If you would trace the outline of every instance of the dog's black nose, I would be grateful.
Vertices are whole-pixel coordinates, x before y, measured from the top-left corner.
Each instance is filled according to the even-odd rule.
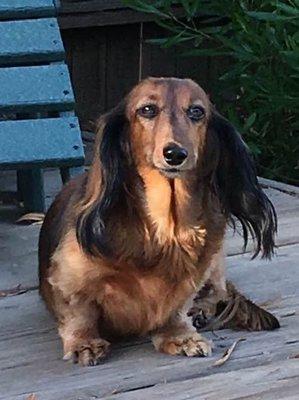
[[[164,158],[167,163],[168,164],[172,166],[178,166],[182,164],[186,158],[187,158],[188,154],[187,150],[181,147],[174,143],[170,143],[170,144],[166,146],[163,150],[163,152]]]

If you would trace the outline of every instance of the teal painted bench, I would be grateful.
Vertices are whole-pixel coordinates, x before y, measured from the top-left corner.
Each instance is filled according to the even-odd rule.
[[[55,16],[55,9],[53,0],[0,0],[0,20],[13,19],[19,19],[40,17]]]
[[[67,67],[63,64],[40,66],[16,68],[0,68],[0,112],[30,112],[53,111],[69,111],[74,109],[74,99],[73,95]]]
[[[46,18],[48,19],[43,19],[16,21],[5,21],[0,24],[0,64],[3,65],[13,63],[32,62],[50,62],[64,59],[64,49],[60,37],[59,28],[55,18]]]
[[[21,168],[30,168],[41,165],[44,167],[61,167],[71,165],[81,165],[83,159],[81,137],[77,133],[79,129],[77,118],[73,117],[65,118],[51,118],[16,121],[5,121],[0,124],[0,144],[5,143],[5,151],[1,156],[1,165],[2,169]],[[42,138],[43,147],[39,146]],[[26,134],[26,141],[24,141],[24,131]]]
[[[83,171],[84,155],[80,129],[77,119],[74,115],[74,97],[67,67],[64,63],[64,50],[55,14],[55,8],[52,0],[0,0],[0,132],[0,169],[4,170],[11,169],[17,170],[18,178],[18,188],[25,207],[26,211],[45,211],[43,180],[43,169],[50,167],[60,168],[63,183],[72,176]]]

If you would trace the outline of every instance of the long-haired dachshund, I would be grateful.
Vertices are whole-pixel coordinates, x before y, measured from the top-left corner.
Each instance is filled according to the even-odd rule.
[[[40,291],[48,307],[56,316],[63,345],[64,359],[71,359],[83,365],[95,365],[107,354],[112,338],[128,335],[150,335],[154,346],[157,350],[171,355],[204,356],[211,354],[211,343],[199,334],[185,316],[197,292],[204,287],[214,288],[207,296],[208,308],[225,299],[228,293],[225,280],[223,247],[226,224],[233,218],[239,220],[246,245],[249,233],[255,240],[254,257],[259,253],[264,257],[270,257],[273,251],[276,217],[273,206],[259,186],[254,166],[246,146],[232,125],[213,108],[205,92],[193,80],[169,78],[150,78],[139,83],[119,105],[100,120],[96,142],[94,159],[89,172],[68,183],[57,197],[47,214],[41,231],[39,247]],[[273,329],[278,326],[278,321],[266,311],[258,309],[267,322],[260,324],[259,328]]]

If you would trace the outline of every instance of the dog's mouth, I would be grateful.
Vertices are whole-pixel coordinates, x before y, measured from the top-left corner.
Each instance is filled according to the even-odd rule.
[[[172,179],[179,177],[181,175],[183,171],[179,169],[175,168],[159,168],[160,173],[166,177]]]

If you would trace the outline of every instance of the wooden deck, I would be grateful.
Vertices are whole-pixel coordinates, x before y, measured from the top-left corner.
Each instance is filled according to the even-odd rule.
[[[299,213],[299,190],[285,185],[276,185],[270,182],[271,187],[266,190],[276,206],[279,217],[279,231],[277,255],[271,262],[258,260],[250,261],[249,254],[241,255],[241,239],[228,233],[228,275],[240,289],[258,303],[263,303],[280,319],[281,329],[271,332],[235,332],[227,330],[205,333],[216,344],[211,358],[190,358],[166,356],[155,352],[150,342],[146,339],[134,342],[119,344],[105,363],[96,367],[84,368],[61,361],[61,345],[53,321],[46,311],[37,293],[37,267],[36,252],[39,226],[19,226],[13,223],[17,217],[15,208],[6,206],[0,206],[0,317],[0,400],[25,399],[33,392],[38,400],[128,399],[132,400],[185,399],[224,400],[232,399],[299,400]],[[247,339],[238,344],[230,359],[222,366],[216,367],[212,365],[234,341],[241,336]],[[50,172],[46,181],[49,200],[57,189],[56,174]],[[21,284],[26,293],[3,297],[7,290]],[[0,175],[0,187],[10,190],[7,180]]]

